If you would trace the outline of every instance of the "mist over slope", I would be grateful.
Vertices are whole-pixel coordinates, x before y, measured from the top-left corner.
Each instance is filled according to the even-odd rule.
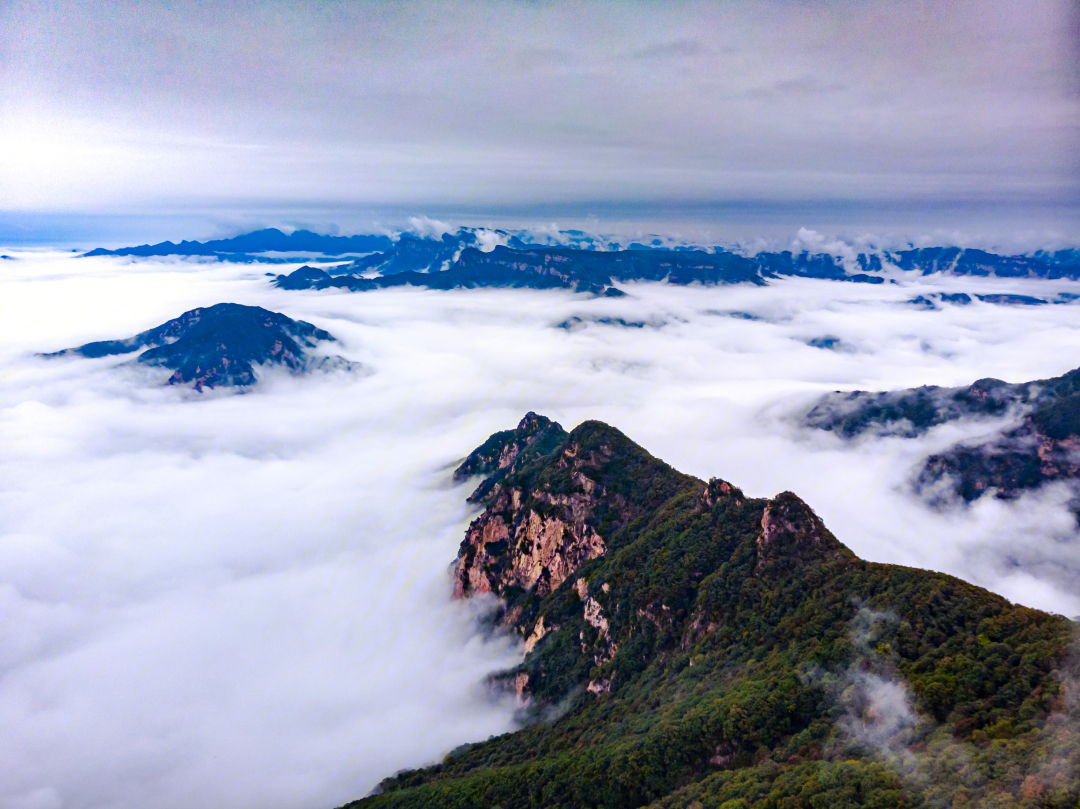
[[[77,258],[57,253],[5,250],[0,341],[0,500],[5,516],[0,543],[0,593],[8,619],[1,626],[0,747],[17,752],[0,761],[1,800],[24,807],[177,806],[327,807],[364,793],[390,772],[437,760],[456,745],[512,729],[514,705],[491,701],[482,685],[487,673],[517,665],[522,648],[477,636],[469,609],[451,601],[448,569],[471,512],[451,470],[494,429],[533,409],[570,426],[592,418],[615,424],[674,466],[696,476],[736,480],[751,498],[792,490],[812,504],[838,539],[864,559],[924,567],[959,576],[1022,604],[1068,615],[1080,614],[1077,535],[1066,492],[1051,485],[1008,502],[980,499],[967,508],[931,509],[909,489],[919,459],[1002,425],[960,420],[937,426],[916,439],[868,436],[853,442],[794,426],[789,416],[829,391],[965,384],[986,376],[1013,382],[1056,376],[1080,364],[1076,304],[1000,307],[976,296],[1080,294],[1075,281],[928,276],[875,286],[796,278],[718,288],[627,282],[623,298],[592,298],[567,291],[381,289],[363,295],[273,288],[260,267],[187,259]],[[35,354],[141,332],[189,310],[224,301],[256,306],[313,324],[338,338],[331,351],[370,369],[370,376],[332,373],[301,378],[265,370],[250,394],[162,386],[153,371],[119,357],[39,359]],[[913,307],[909,299],[944,293],[970,295],[967,306]]]

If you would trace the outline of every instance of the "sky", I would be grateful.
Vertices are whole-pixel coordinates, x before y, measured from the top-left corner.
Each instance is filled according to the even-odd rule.
[[[917,439],[868,437],[851,443],[799,425],[798,418],[825,391],[964,384],[989,375],[1014,382],[1058,375],[1076,366],[1080,348],[1079,304],[1010,307],[981,303],[921,311],[905,301],[936,292],[1080,295],[1080,281],[905,276],[879,286],[790,278],[757,286],[697,287],[627,283],[627,298],[594,298],[565,291],[388,289],[365,293],[276,290],[261,266],[174,259],[86,258],[35,248],[0,263],[0,797],[0,809],[244,809],[329,809],[366,793],[397,770],[435,762],[456,746],[514,729],[516,705],[487,691],[484,678],[521,660],[521,642],[480,631],[481,603],[453,601],[449,569],[475,509],[464,502],[473,485],[452,483],[452,469],[474,448],[533,409],[571,428],[589,418],[603,419],[676,468],[704,479],[721,476],[757,498],[793,490],[815,510],[839,539],[864,559],[948,572],[1031,607],[1080,616],[1080,542],[1066,486],[1051,486],[1008,503],[991,498],[934,508],[911,489],[925,456],[1002,428],[1002,421],[950,422]],[[95,340],[128,337],[195,307],[223,301],[257,305],[314,323],[338,338],[320,349],[361,364],[361,370],[296,377],[264,371],[255,390],[199,392],[161,384],[167,372],[131,363],[129,357],[44,359],[36,355]],[[833,351],[808,345],[822,336],[840,340]]]
[[[198,239],[225,221],[334,223],[353,231],[420,213],[468,221],[542,218],[711,223],[744,233],[775,226],[976,227],[1076,231],[1080,198],[1080,10],[1067,0],[984,3],[878,1],[719,3],[572,2],[558,3],[232,2],[57,2],[9,0],[0,6],[0,234],[54,230],[71,215],[173,217]]]

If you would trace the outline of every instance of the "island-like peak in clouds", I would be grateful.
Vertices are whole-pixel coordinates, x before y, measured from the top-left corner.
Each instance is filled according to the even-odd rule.
[[[317,367],[349,367],[353,365],[342,358],[314,358],[305,351],[321,341],[335,341],[331,334],[306,322],[293,320],[284,315],[258,307],[229,303],[222,303],[209,307],[193,309],[170,321],[126,339],[92,342],[79,347],[44,355],[54,357],[74,354],[92,358],[141,352],[138,362],[164,366],[174,371],[167,384],[192,384],[196,390],[221,386],[248,386],[257,383],[255,366],[283,366],[296,373],[303,373]]]
[[[524,640],[524,660],[492,681],[521,695],[525,725],[519,731],[459,748],[437,765],[388,777],[373,794],[350,807],[634,807],[716,809],[853,807],[1050,806],[1074,809],[1080,796],[1080,731],[1074,622],[1025,607],[945,574],[861,561],[832,534],[808,504],[789,491],[770,499],[751,498],[723,479],[704,481],[676,471],[607,424],[589,420],[570,432],[532,412],[515,429],[497,433],[467,458],[454,477],[487,476],[471,497],[486,507],[469,527],[453,569],[457,597],[491,592],[502,600],[497,622]]]
[[[926,457],[914,481],[915,487],[939,503],[954,495],[967,503],[989,494],[1008,500],[1048,483],[1065,482],[1077,490],[1075,507],[1080,517],[1080,367],[1055,378],[1016,383],[990,378],[978,380],[966,387],[946,388],[931,386],[887,392],[835,392],[822,397],[802,418],[804,425],[830,431],[849,441],[861,435],[916,437],[949,421],[998,418],[1012,421],[1007,426],[986,436],[957,444],[940,453]]]

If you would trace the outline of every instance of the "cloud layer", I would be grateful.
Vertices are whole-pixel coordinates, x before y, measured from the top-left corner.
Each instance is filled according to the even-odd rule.
[[[0,673],[0,807],[328,807],[362,794],[394,770],[435,760],[458,744],[512,728],[513,704],[491,700],[483,676],[514,661],[521,647],[478,636],[471,605],[450,602],[448,570],[470,514],[464,500],[470,488],[449,483],[453,464],[490,434],[535,409],[570,427],[589,417],[608,421],[681,471],[728,479],[755,497],[794,490],[816,509],[839,539],[865,558],[948,571],[1032,606],[1080,615],[1078,538],[1062,491],[1048,490],[1015,503],[979,502],[971,509],[930,510],[907,486],[921,456],[993,425],[946,424],[919,440],[873,439],[846,445],[827,433],[798,431],[788,415],[824,390],[966,383],[990,375],[1014,381],[1051,376],[1080,364],[1075,305],[1009,308],[979,303],[924,312],[902,302],[940,290],[1032,294],[1080,291],[1078,283],[927,277],[877,287],[788,279],[765,288],[629,285],[627,299],[592,299],[556,291],[387,289],[363,294],[282,291],[271,287],[261,268],[186,260],[136,261],[23,252],[2,266],[0,385]],[[122,358],[41,360],[32,353],[135,333],[192,308],[223,301],[264,306],[329,330],[342,341],[332,350],[371,369],[372,375],[267,376],[250,394],[202,394],[170,388]],[[840,339],[834,351],[807,344],[828,335]]]

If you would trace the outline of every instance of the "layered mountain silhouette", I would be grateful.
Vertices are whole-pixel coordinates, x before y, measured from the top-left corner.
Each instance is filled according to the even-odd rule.
[[[371,795],[349,807],[675,807],[819,809],[823,807],[1052,806],[1073,808],[1080,797],[1080,712],[1076,698],[1076,623],[1018,605],[947,575],[860,560],[833,535],[807,503],[789,491],[768,499],[750,497],[720,478],[706,481],[678,472],[608,425],[591,420],[570,431],[532,412],[513,430],[497,433],[467,457],[454,475],[459,480],[483,476],[471,499],[485,508],[468,529],[452,571],[457,598],[493,593],[501,601],[495,624],[524,640],[523,663],[492,678],[492,686],[515,690],[524,703],[521,730],[455,749],[440,764],[387,777]]]
[[[212,240],[206,242],[182,241],[178,244],[168,241],[152,245],[148,244],[112,250],[100,248],[87,252],[85,256],[135,256],[144,257],[178,255],[183,256],[216,256],[229,260],[251,260],[254,254],[265,252],[307,252],[334,255],[368,253],[388,249],[393,243],[386,235],[359,235],[346,237],[322,235],[305,230],[298,230],[288,234],[272,227],[228,239]]]
[[[306,266],[288,275],[278,276],[275,283],[285,289],[322,289],[334,287],[362,291],[393,286],[412,285],[438,289],[481,287],[567,288],[597,294],[621,294],[613,284],[623,281],[664,281],[677,284],[767,283],[767,279],[789,276],[875,284],[885,283],[883,271],[889,267],[918,273],[947,272],[959,275],[990,275],[1009,277],[1080,278],[1080,258],[1074,250],[1035,257],[1003,256],[954,248],[904,251],[888,255],[859,254],[850,267],[838,256],[805,252],[762,252],[748,257],[724,249],[665,249],[633,244],[629,250],[544,247],[526,244],[517,236],[487,252],[477,249],[475,234],[464,229],[455,235],[446,234],[439,240],[422,240],[404,236],[389,250],[325,269]],[[1041,299],[1015,295],[985,295],[981,300],[999,304],[1046,303]],[[935,305],[925,298],[913,302]]]
[[[174,371],[167,384],[191,384],[196,390],[225,386],[249,386],[257,383],[256,370],[258,366],[283,366],[295,373],[303,373],[316,368],[348,368],[354,365],[340,357],[312,357],[307,350],[321,341],[335,341],[331,334],[304,321],[293,320],[284,315],[258,307],[229,303],[221,303],[210,307],[193,309],[170,321],[126,339],[92,342],[78,347],[42,356],[55,357],[74,354],[92,358],[140,352],[137,362],[166,367]]]
[[[475,248],[464,248],[451,268],[437,272],[402,271],[392,275],[370,278],[353,275],[333,276],[317,268],[304,267],[287,276],[279,276],[276,284],[287,289],[341,287],[356,291],[406,285],[424,286],[435,289],[482,287],[564,288],[597,294],[618,295],[624,294],[611,284],[616,281],[657,280],[686,284],[693,282],[765,284],[757,266],[744,257],[729,253],[714,254],[697,251],[597,251],[560,248],[538,248],[516,249],[497,245],[491,252],[483,252]]]
[[[865,434],[915,437],[940,424],[961,419],[986,419],[1012,416],[1011,425],[981,438],[960,443],[943,452],[927,457],[916,475],[915,487],[937,502],[953,494],[969,502],[989,493],[1007,500],[1051,482],[1080,483],[1080,368],[1058,377],[1013,384],[995,379],[981,379],[966,387],[946,388],[931,386],[888,392],[838,392],[826,395],[802,418],[805,425],[833,432],[849,440]]]
[[[439,289],[484,286],[568,287],[590,291],[602,290],[618,280],[668,280],[674,283],[733,283],[741,273],[752,284],[783,275],[865,283],[884,283],[883,270],[891,268],[918,274],[943,273],[972,276],[1060,278],[1080,279],[1080,251],[1039,252],[1033,255],[1001,255],[974,249],[939,247],[855,254],[846,258],[824,253],[781,251],[743,255],[720,247],[665,246],[660,239],[623,246],[598,240],[576,230],[559,233],[566,246],[556,247],[530,242],[530,235],[463,227],[432,239],[403,234],[394,239],[384,235],[325,236],[301,229],[287,235],[276,229],[264,229],[227,240],[169,242],[110,250],[101,248],[87,252],[86,256],[213,256],[222,260],[284,263],[291,259],[263,256],[267,252],[308,252],[331,256],[366,254],[354,260],[310,259],[328,264],[325,269],[305,267],[277,281],[287,289],[339,287],[359,291],[390,285],[412,284]],[[573,258],[572,279],[541,278],[533,268],[538,260],[552,263],[559,254]],[[504,252],[491,259],[479,260],[467,250],[481,248],[481,234],[495,237],[503,250],[517,251],[512,262]],[[452,270],[456,273],[448,277],[420,278]],[[385,278],[406,274],[392,284]],[[693,254],[689,259],[675,258],[681,254]],[[995,301],[1018,304],[1023,300]]]

